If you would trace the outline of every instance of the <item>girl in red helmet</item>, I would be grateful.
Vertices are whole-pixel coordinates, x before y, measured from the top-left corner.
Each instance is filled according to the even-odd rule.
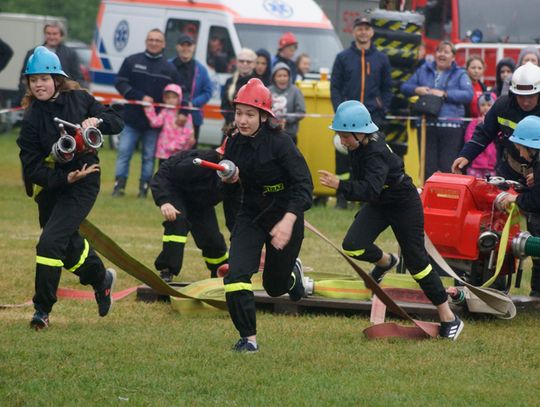
[[[178,113],[182,100],[182,90],[179,85],[170,83],[163,89],[163,99],[164,103],[176,107],[164,108],[157,114],[154,106],[150,105],[144,109],[147,118],[152,128],[162,128],[157,141],[156,148],[155,157],[158,158],[160,164],[177,152],[189,150],[195,143],[194,133],[191,115],[180,115]]]
[[[226,148],[224,157],[237,165],[237,172],[224,182],[234,183],[241,181],[243,192],[242,204],[237,216],[231,239],[229,259],[229,273],[223,278],[228,308],[234,324],[241,337],[232,349],[240,352],[258,352],[256,337],[256,320],[254,296],[251,287],[251,277],[258,269],[262,248],[266,247],[265,263],[263,275],[263,286],[269,295],[274,297],[288,293],[292,301],[299,301],[306,293],[301,262],[297,259],[303,239],[303,215],[311,206],[313,185],[310,173],[304,158],[287,134],[283,133],[282,129],[271,124],[273,118],[271,93],[259,79],[254,78],[240,89],[234,101],[235,113],[235,128]]]

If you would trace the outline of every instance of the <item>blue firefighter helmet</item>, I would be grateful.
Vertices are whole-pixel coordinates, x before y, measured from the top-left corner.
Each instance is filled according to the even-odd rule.
[[[28,60],[25,71],[25,75],[43,74],[60,75],[67,77],[69,76],[63,71],[58,56],[43,46],[37,46]]]
[[[379,130],[378,126],[373,123],[370,113],[362,103],[358,101],[349,100],[342,103],[338,106],[332,125],[328,127],[334,131],[338,131],[358,133],[364,133],[368,134],[373,133]]]
[[[517,125],[514,132],[510,137],[509,140],[517,144],[523,145],[523,146],[540,150],[540,117],[534,115],[530,115],[521,120]]]

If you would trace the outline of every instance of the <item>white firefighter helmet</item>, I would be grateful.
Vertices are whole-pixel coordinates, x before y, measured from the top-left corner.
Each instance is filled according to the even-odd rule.
[[[510,91],[517,95],[532,95],[540,92],[540,67],[529,62],[516,69],[512,76]]]

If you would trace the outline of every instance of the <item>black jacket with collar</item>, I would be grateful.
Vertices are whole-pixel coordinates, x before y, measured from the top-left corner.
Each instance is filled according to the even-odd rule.
[[[506,155],[510,155],[516,162],[526,165],[529,164],[519,156],[519,152],[509,138],[513,133],[517,123],[527,116],[532,115],[540,116],[540,102],[532,111],[526,112],[521,109],[518,104],[515,95],[510,94],[498,98],[486,115],[483,123],[478,125],[475,130],[472,139],[465,144],[458,156],[466,157],[471,163],[491,142],[494,142],[497,150],[497,159],[496,168],[497,174],[502,176],[506,179],[514,180],[526,184],[526,181],[522,174],[515,171],[507,164]]]
[[[237,165],[243,190],[243,197],[241,211],[252,217],[262,217],[265,213],[277,220],[287,212],[293,213],[300,216],[312,206],[312,200],[313,182],[306,161],[289,136],[281,131],[274,131],[269,129],[264,125],[254,137],[241,136],[238,132],[230,138],[227,144],[224,158],[232,161]]]
[[[405,174],[403,161],[400,157],[393,153],[381,134],[375,133],[366,145],[360,144],[358,148],[349,152],[349,157],[352,169],[350,180],[343,180],[339,182],[338,192],[342,193],[348,201],[361,201],[373,203],[388,204],[396,203],[403,198],[403,192],[408,192],[411,188],[415,188],[409,176]]]

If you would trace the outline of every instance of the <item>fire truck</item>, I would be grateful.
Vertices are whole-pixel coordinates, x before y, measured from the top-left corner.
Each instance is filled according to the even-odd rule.
[[[436,46],[441,40],[446,39],[454,43],[457,49],[456,62],[463,67],[469,56],[474,55],[480,55],[486,63],[485,81],[489,86],[495,82],[495,72],[497,61],[505,57],[511,57],[517,62],[520,51],[523,47],[534,46],[540,48],[540,33],[538,29],[538,1],[531,0],[411,0],[411,10],[425,15],[424,28],[422,34],[427,53],[433,53]]]

